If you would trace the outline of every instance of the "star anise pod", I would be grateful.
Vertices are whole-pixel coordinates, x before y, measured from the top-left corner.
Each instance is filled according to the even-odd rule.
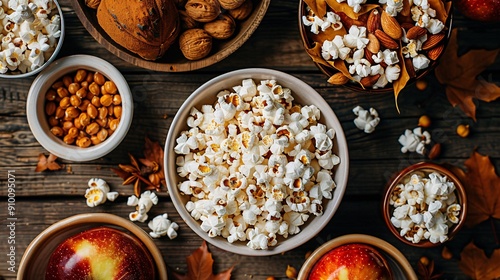
[[[119,168],[112,168],[113,173],[114,172],[124,180],[123,185],[134,184],[134,192],[136,196],[139,196],[143,190],[153,190],[160,191],[162,186],[166,185],[164,173],[162,163],[163,165],[163,150],[160,145],[156,142],[151,141],[148,137],[145,137],[144,158],[137,159],[129,153],[130,164],[119,164]]]
[[[429,280],[440,279],[443,275],[443,273],[435,273],[434,270],[434,260],[430,260],[426,257],[424,256],[419,259],[418,264],[418,270],[417,270],[419,277],[419,279],[424,280]]]

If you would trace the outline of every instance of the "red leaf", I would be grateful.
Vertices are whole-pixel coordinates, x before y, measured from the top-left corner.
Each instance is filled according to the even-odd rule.
[[[465,247],[461,253],[461,259],[459,265],[460,269],[466,274],[473,279],[496,279],[500,277],[500,249],[494,250],[490,258],[485,255],[484,251],[476,246],[471,242]]]
[[[232,267],[225,271],[221,273],[217,274],[213,274],[213,269],[212,271],[214,261],[213,260],[212,255],[208,250],[207,243],[203,241],[202,245],[189,256],[186,258],[188,270],[187,274],[183,275],[176,272],[173,272],[174,277],[178,280],[229,280],[231,275]]]

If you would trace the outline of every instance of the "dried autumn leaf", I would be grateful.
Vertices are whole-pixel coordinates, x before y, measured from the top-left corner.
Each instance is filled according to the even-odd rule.
[[[337,0],[326,0],[327,3],[336,13],[341,12],[345,13],[348,16],[353,19],[358,19],[358,17],[364,14],[369,12],[373,9],[374,9],[380,6],[377,4],[365,4],[361,5],[361,10],[357,13],[354,12],[353,8],[348,5],[347,2],[338,3]]]
[[[402,52],[402,46],[401,42],[399,42],[400,48],[399,46],[398,56],[400,63],[399,62],[400,70],[400,75],[399,77],[393,84],[394,95],[396,108],[398,112],[400,112],[398,104],[398,99],[399,93],[403,90],[407,83],[410,79],[410,76],[406,68],[406,66],[404,62],[404,58]]]
[[[459,263],[460,269],[467,275],[473,279],[496,279],[500,277],[500,249],[494,250],[490,258],[485,255],[484,251],[479,248],[471,242],[465,247],[461,253],[461,259]]]
[[[202,245],[189,256],[186,258],[187,264],[188,269],[187,274],[183,275],[178,273],[174,271],[173,274],[174,278],[180,280],[229,280],[231,275],[232,267],[225,271],[221,273],[217,274],[213,274],[213,262],[212,254],[208,250],[207,243],[203,241]]]
[[[496,174],[495,169],[488,156],[484,156],[475,151],[470,158],[464,162],[467,169],[467,173],[458,167],[452,168],[453,171],[463,183],[465,187],[467,196],[467,215],[465,223],[468,227],[472,227],[490,218],[500,219],[500,179]]]
[[[471,50],[458,58],[457,29],[454,29],[445,51],[440,60],[440,64],[436,68],[435,73],[437,78],[440,83],[446,85],[446,94],[449,101],[453,106],[458,106],[468,116],[475,120],[476,106],[473,99],[478,99],[486,102],[490,102],[500,97],[500,87],[493,83],[490,83],[484,80],[478,80],[477,76],[482,72],[490,65],[494,63],[500,49],[492,50]]]
[[[320,17],[324,17],[326,13],[327,5],[325,0],[304,0],[304,1],[311,9],[314,13],[316,15]]]
[[[47,157],[42,153],[40,153],[38,159],[39,160],[36,167],[35,172],[41,172],[47,170],[47,169],[52,171],[59,170],[63,167],[62,166],[56,162],[57,158],[58,157],[50,153],[48,157]]]

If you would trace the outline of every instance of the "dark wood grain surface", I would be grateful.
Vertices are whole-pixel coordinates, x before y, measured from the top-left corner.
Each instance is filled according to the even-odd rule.
[[[121,186],[121,180],[109,169],[127,161],[127,151],[140,156],[143,147],[145,134],[163,144],[175,113],[190,93],[207,80],[232,70],[251,67],[262,67],[280,70],[298,77],[316,89],[332,107],[342,124],[348,141],[350,158],[350,173],[346,193],[338,211],[325,229],[317,236],[298,248],[283,254],[267,257],[251,257],[235,255],[209,245],[215,260],[215,270],[219,272],[235,265],[232,279],[265,279],[270,276],[285,280],[287,264],[300,269],[307,252],[312,251],[327,240],[349,233],[365,233],[381,238],[393,244],[404,254],[416,270],[418,258],[425,255],[436,261],[436,270],[444,273],[445,279],[467,279],[458,266],[461,249],[472,240],[489,254],[499,243],[500,221],[486,222],[473,229],[464,228],[454,239],[446,244],[454,255],[450,261],[441,257],[442,246],[430,249],[419,249],[400,243],[387,229],[380,214],[380,205],[383,188],[391,175],[413,163],[428,159],[418,155],[401,153],[398,138],[406,129],[416,127],[419,116],[426,114],[432,118],[431,132],[434,140],[443,144],[442,155],[433,162],[455,164],[461,167],[474,150],[491,157],[496,169],[500,171],[500,100],[489,103],[478,102],[477,121],[468,118],[458,109],[451,106],[446,98],[443,87],[437,81],[433,72],[424,79],[429,83],[426,91],[418,91],[414,85],[406,86],[399,98],[400,114],[396,111],[393,94],[368,94],[328,85],[326,77],[319,71],[305,52],[300,39],[297,19],[298,1],[274,0],[258,29],[241,48],[219,63],[192,72],[174,73],[156,72],[139,68],[118,58],[96,42],[80,23],[69,0],[61,0],[66,22],[66,37],[59,57],[75,54],[89,54],[103,58],[115,65],[125,76],[133,92],[135,108],[133,123],[127,137],[113,152],[102,158],[89,162],[79,163],[60,160],[66,167],[59,171],[38,173],[34,171],[40,153],[48,153],[38,143],[32,134],[27,122],[25,109],[28,89],[34,78],[12,80],[0,79],[0,219],[2,224],[0,246],[0,275],[7,279],[14,279],[16,275],[7,270],[7,191],[6,183],[8,170],[16,170],[16,269],[26,247],[37,234],[60,219],[76,214],[91,212],[106,212],[126,217],[131,210],[125,199],[134,192],[131,186]],[[166,238],[155,240],[160,249],[169,268],[182,272],[186,271],[186,257],[201,244],[202,240],[184,224],[164,192],[159,205],[152,208],[152,215],[167,212],[171,219],[180,224],[179,237],[173,240]],[[500,48],[500,25],[480,23],[466,19],[455,11],[453,23],[459,30],[459,51],[462,53],[472,48]],[[93,208],[87,207],[83,196],[90,177],[102,177],[121,195],[117,201]],[[382,120],[373,134],[365,134],[354,126],[352,109],[358,105],[377,108]],[[498,84],[500,80],[500,58],[497,62],[486,70],[480,77]],[[472,131],[470,137],[464,139],[456,136],[455,129],[459,123],[470,124]],[[146,230],[147,224],[139,224]]]

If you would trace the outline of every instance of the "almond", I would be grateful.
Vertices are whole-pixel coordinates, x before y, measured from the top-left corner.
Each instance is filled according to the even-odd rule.
[[[374,65],[375,64],[372,58],[373,53],[367,48],[364,48],[364,58],[372,65]]]
[[[373,9],[370,13],[367,20],[367,29],[370,33],[374,33],[375,31],[376,30],[381,28],[380,23],[380,17],[381,19],[380,13],[377,9]]]
[[[369,40],[369,42],[366,47],[370,52],[375,54],[376,52],[377,54],[380,49],[380,45],[379,41],[375,35],[371,33],[368,33],[367,37]]]
[[[343,74],[344,73],[338,72],[333,75],[328,79],[328,83],[335,85],[341,85],[346,84],[349,80],[350,79]]]
[[[349,16],[342,12],[339,12],[337,13],[341,19],[342,22],[345,27],[345,28],[348,32],[349,30],[352,25],[361,26],[365,26],[365,23],[362,21],[353,19],[349,17]]]
[[[440,33],[436,34],[431,34],[423,44],[422,47],[423,50],[428,50],[433,48],[440,43],[445,36],[443,33]]]
[[[412,28],[414,26],[416,26],[412,23],[408,22],[404,22],[400,24],[403,29],[408,30]]]
[[[371,87],[377,82],[381,75],[380,74],[376,74],[376,75],[364,77],[360,80],[361,85],[365,88],[369,88]]]
[[[440,143],[436,143],[430,150],[428,154],[428,158],[432,160],[437,158],[441,153],[441,145]]]
[[[398,40],[403,36],[402,32],[401,27],[397,20],[386,12],[382,10],[381,19],[381,26],[383,31],[392,38],[396,40]]]
[[[412,60],[411,58],[405,58],[405,67],[410,78],[414,78],[416,77],[416,73],[413,65]]]
[[[429,50],[427,54],[428,58],[435,61],[436,60],[437,60],[444,49],[444,44],[441,44]]]
[[[427,32],[427,30],[426,29],[419,26],[414,26],[408,30],[406,36],[409,39],[413,40],[418,38],[426,34]]]
[[[374,34],[379,41],[380,44],[386,48],[391,49],[398,49],[399,47],[398,43],[390,37],[384,31],[380,30],[376,30]]]

